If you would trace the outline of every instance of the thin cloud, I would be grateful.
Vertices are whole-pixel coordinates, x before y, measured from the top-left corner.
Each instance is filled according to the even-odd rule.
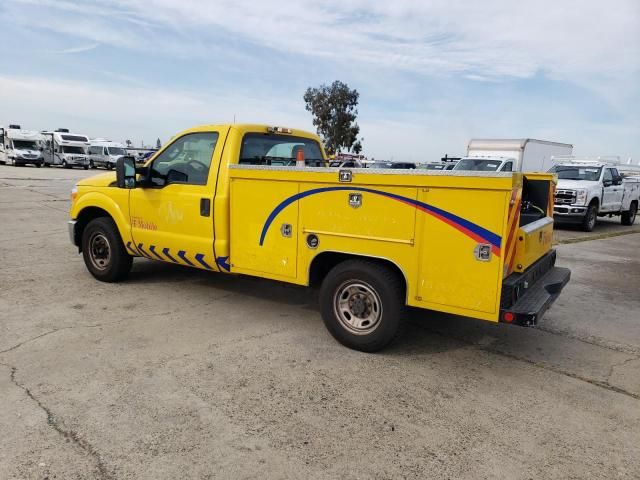
[[[69,54],[74,54],[86,52],[94,50],[100,46],[99,42],[70,48],[59,50],[54,50],[49,53],[56,54],[62,54],[60,55]]]

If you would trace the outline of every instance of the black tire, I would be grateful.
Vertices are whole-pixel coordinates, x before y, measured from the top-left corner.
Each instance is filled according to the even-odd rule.
[[[401,335],[403,323],[402,318],[404,311],[404,288],[402,280],[395,271],[383,265],[369,261],[353,259],[339,264],[331,270],[323,281],[320,292],[320,305],[322,317],[326,327],[334,338],[346,347],[365,352],[374,352],[382,349]]]
[[[36,164],[37,169],[38,168],[41,168],[42,164]]]
[[[592,203],[588,208],[585,216],[582,221],[582,230],[587,232],[591,232],[594,228],[597,221],[597,214],[598,210],[596,205]]]
[[[127,277],[131,269],[133,259],[127,252],[114,221],[108,217],[100,217],[89,222],[82,233],[82,248],[85,265],[91,274],[98,280],[105,282],[117,282]]]
[[[88,164],[87,166],[86,164],[83,168],[85,169],[83,170],[88,170],[89,168]]]
[[[71,168],[71,167],[67,162],[63,160],[61,165],[62,165],[63,168],[67,169]]]
[[[628,211],[622,212],[621,217],[621,221],[622,225],[628,226],[632,226],[634,224],[637,214],[638,206],[636,202],[632,202]]]
[[[91,169],[95,169],[97,168],[92,160],[91,162],[90,160],[90,167]]]

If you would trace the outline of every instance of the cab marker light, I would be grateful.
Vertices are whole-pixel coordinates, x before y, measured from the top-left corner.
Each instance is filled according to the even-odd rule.
[[[273,133],[290,134],[292,133],[292,129],[288,128],[274,126],[272,127],[267,127],[268,132]]]
[[[72,188],[70,196],[71,200],[71,202],[74,202],[77,196],[78,192],[77,185]]]

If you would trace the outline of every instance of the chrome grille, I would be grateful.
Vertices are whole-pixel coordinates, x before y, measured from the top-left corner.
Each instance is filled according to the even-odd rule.
[[[555,195],[555,204],[566,204],[570,205],[576,203],[576,192],[572,190],[556,190]]]

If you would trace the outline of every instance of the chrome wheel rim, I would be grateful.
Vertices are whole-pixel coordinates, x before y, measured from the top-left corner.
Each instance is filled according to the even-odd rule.
[[[368,284],[364,282],[356,280],[349,280],[341,285],[336,291],[334,298],[334,312],[343,327],[350,332],[359,335],[371,334],[379,325],[382,317],[382,304],[379,296],[375,290]]]
[[[111,256],[111,252],[109,242],[107,238],[103,234],[98,232],[92,235],[89,241],[89,255],[92,265],[99,270],[104,270],[109,267]]]

